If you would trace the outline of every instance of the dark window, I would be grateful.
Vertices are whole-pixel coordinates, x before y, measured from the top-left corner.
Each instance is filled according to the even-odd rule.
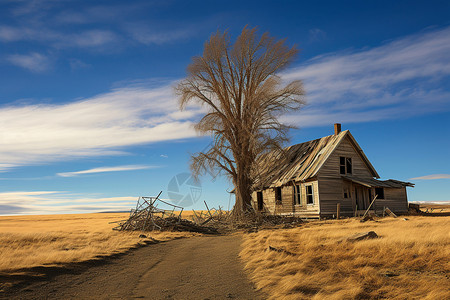
[[[294,185],[294,200],[296,205],[301,205],[301,192],[300,185]]]
[[[349,192],[348,188],[344,188],[344,198],[347,198],[345,199],[349,198]]]
[[[344,175],[347,174],[352,174],[352,159],[347,157],[340,157],[340,174]]]
[[[307,187],[306,185],[306,192],[307,204],[314,204],[313,185],[312,187],[312,185],[308,185]]]
[[[263,210],[264,206],[263,201],[263,194],[260,190],[258,193],[257,191],[257,202],[258,210]]]
[[[277,187],[275,191],[276,203],[277,204],[282,204],[282,192],[281,187]]]
[[[378,194],[377,199],[385,199],[384,192],[384,188],[375,188],[375,193],[377,196]]]
[[[346,162],[347,174],[352,174],[352,159],[350,158],[346,158]]]
[[[340,157],[340,174],[345,175],[346,173],[345,158],[346,157]]]

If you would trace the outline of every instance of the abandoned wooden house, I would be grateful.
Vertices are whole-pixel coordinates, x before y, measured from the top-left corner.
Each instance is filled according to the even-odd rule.
[[[373,203],[370,209],[376,213],[381,213],[385,207],[396,213],[403,213],[408,211],[408,204],[406,186],[413,186],[412,183],[393,180],[378,180],[379,175],[349,131],[341,131],[341,124],[334,124],[334,134],[326,137],[291,146],[281,151],[274,151],[264,156],[259,163],[262,169],[260,174],[266,174],[255,184],[252,196],[252,204],[258,211],[270,214],[294,215],[307,218],[329,218],[337,215],[338,209],[341,216],[352,216],[361,214]]]

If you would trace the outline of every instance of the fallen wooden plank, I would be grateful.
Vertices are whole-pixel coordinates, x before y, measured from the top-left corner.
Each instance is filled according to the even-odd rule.
[[[389,215],[395,218],[397,218],[397,215],[391,211],[388,207],[385,207],[385,212]]]

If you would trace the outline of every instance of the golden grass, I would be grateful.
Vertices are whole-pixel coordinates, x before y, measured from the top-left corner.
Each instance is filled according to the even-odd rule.
[[[128,219],[129,213],[97,213],[95,214],[49,215],[33,216],[18,216],[0,217],[0,274],[10,274],[17,273],[24,269],[40,266],[60,266],[67,263],[84,261],[123,252],[144,242],[150,238],[139,238],[140,232],[120,232],[111,230],[117,224],[109,224],[109,222]],[[191,233],[169,232],[153,232],[145,234],[149,237],[162,241],[168,240],[179,237],[196,235]]]
[[[246,264],[246,268],[259,289],[265,291],[271,299],[365,299],[369,298],[384,299],[450,299],[450,217],[423,217],[417,216],[405,221],[402,217],[381,219],[377,222],[369,221],[363,224],[354,219],[312,222],[293,229],[265,230],[245,236],[240,256]],[[381,238],[353,243],[339,240],[353,234],[374,230]],[[269,245],[278,248],[282,248],[296,255],[290,255],[285,253],[267,250]]]
[[[422,211],[426,211],[430,213],[449,213],[450,211],[450,205],[446,204],[436,204],[430,203],[432,204],[420,204],[420,208]]]

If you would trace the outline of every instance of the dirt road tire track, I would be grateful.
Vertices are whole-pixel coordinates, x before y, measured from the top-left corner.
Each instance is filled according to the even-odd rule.
[[[241,240],[241,235],[228,235],[226,236],[214,236],[180,239],[139,248],[106,264],[90,267],[77,274],[70,273],[58,275],[47,281],[33,282],[7,294],[0,297],[10,299],[133,299],[137,298],[150,299],[264,299],[263,295],[255,290],[243,271],[243,266],[238,257]]]

